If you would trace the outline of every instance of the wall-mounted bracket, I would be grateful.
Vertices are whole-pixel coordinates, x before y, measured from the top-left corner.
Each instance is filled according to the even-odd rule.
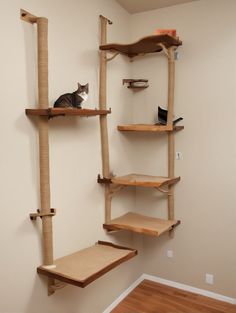
[[[173,195],[173,194],[169,192],[169,187],[168,189],[164,189],[160,187],[153,187],[156,189],[160,192],[168,195],[169,196]]]
[[[124,189],[124,188],[128,186],[120,185],[111,185],[110,188],[110,192],[109,194],[111,198],[117,193]]]
[[[30,215],[29,215],[31,220],[38,220],[36,219],[40,217],[41,218],[45,216],[55,216],[56,214],[56,209],[52,208],[51,208],[49,213],[41,213],[41,212],[38,208],[37,213],[30,213]]]
[[[168,49],[166,48],[164,44],[160,43],[157,45],[161,46],[162,50],[166,55],[168,58],[169,56]]]
[[[111,178],[100,177],[102,176],[99,174],[98,173],[97,181],[98,183],[105,184],[112,184]]]
[[[106,20],[109,25],[112,25],[114,23],[112,21],[102,15],[98,16],[102,19]]]
[[[63,282],[59,281],[54,281],[54,279],[52,283],[48,285],[48,295],[50,295],[54,294],[54,292],[67,286],[67,284]]]
[[[118,52],[117,53],[113,53],[113,55],[111,57],[107,58],[106,57],[106,62],[108,62],[112,60],[121,53]]]
[[[109,191],[109,197],[112,198],[113,196],[127,186],[123,185],[119,185],[113,184],[112,179],[113,178],[105,178],[100,176],[100,173],[97,178],[97,182],[103,184],[108,185],[110,186]],[[111,177],[115,177],[113,174]]]
[[[24,21],[32,24],[37,23],[37,19],[39,18],[26,11],[22,9],[20,11],[21,19],[24,20]]]

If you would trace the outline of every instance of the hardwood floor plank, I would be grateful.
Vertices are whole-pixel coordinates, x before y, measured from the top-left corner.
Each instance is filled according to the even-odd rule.
[[[210,298],[189,292],[150,281],[144,280],[141,284],[136,287],[116,308],[111,311],[111,313],[236,313],[236,305],[234,305]]]

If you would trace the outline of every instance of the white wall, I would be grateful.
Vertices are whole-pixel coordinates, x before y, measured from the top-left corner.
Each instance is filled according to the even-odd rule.
[[[1,3],[2,14],[0,31],[1,45],[0,53],[2,114],[1,131],[1,211],[1,229],[0,244],[1,248],[0,285],[0,313],[18,313],[57,312],[100,313],[125,289],[141,274],[138,257],[120,266],[84,289],[69,286],[57,292],[51,297],[47,296],[46,279],[36,274],[36,268],[42,263],[41,248],[41,222],[32,223],[28,216],[39,207],[38,152],[36,119],[26,117],[24,111],[26,107],[35,108],[37,104],[36,35],[34,26],[20,20],[20,7],[38,16],[46,16],[49,20],[49,74],[50,106],[61,93],[75,91],[78,82],[85,83],[90,82],[90,99],[83,107],[90,108],[98,107],[98,86],[99,58],[98,54],[99,36],[99,14],[106,16],[112,20],[117,27],[109,27],[108,40],[129,40],[130,15],[112,0],[74,0],[62,1],[12,0]],[[102,228],[104,220],[104,201],[103,188],[96,183],[97,174],[101,172],[100,139],[98,117],[80,119],[76,117],[62,118],[50,120],[51,205],[59,210],[54,220],[54,252],[56,258],[78,250],[93,244],[98,240],[109,240],[123,245],[135,246],[131,234],[106,235]],[[109,120],[111,159],[111,168],[114,172],[127,171],[131,163],[129,148],[124,148],[124,138],[119,137],[115,127],[120,118],[129,119],[130,112],[125,109],[125,105],[129,100],[129,94],[124,92],[122,85],[122,78],[129,76],[130,68],[126,60],[120,58],[113,61],[112,65],[115,71],[109,71],[108,92],[108,107],[112,107],[113,113]],[[120,208],[133,206],[133,197],[124,192],[114,202],[114,212]]]
[[[236,91],[235,87],[236,77],[236,22],[235,18],[236,2],[232,0],[202,0],[186,4],[138,14],[132,15],[132,40],[152,34],[158,28],[176,28],[178,35],[183,42],[183,46],[179,48],[180,58],[176,65],[175,115],[184,117],[185,130],[176,134],[176,150],[182,152],[184,159],[176,162],[176,175],[181,175],[182,181],[176,185],[175,212],[176,218],[181,220],[182,224],[176,229],[175,238],[170,240],[167,234],[159,239],[144,237],[145,272],[165,278],[236,298],[236,275],[235,271],[236,257],[235,243],[236,233],[234,224],[236,219],[235,208],[236,197],[234,190],[236,184],[235,165],[236,147],[234,135],[236,131],[235,114]],[[133,77],[150,79],[150,88],[135,94],[134,122],[153,122],[156,115],[158,105],[165,106],[167,101],[167,73],[166,58],[158,54],[134,61],[132,67]],[[163,175],[167,174],[166,151],[166,135],[141,135],[135,138],[136,167],[146,172]],[[138,210],[151,215],[166,216],[166,203],[163,196],[154,191],[146,190],[138,190],[136,204]],[[213,286],[204,284],[205,273],[214,274],[215,281]],[[166,256],[166,249],[174,249],[174,258],[169,260]]]

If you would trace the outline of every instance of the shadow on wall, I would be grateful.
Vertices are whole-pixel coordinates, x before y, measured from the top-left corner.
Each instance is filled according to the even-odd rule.
[[[122,273],[128,280],[130,285],[135,279],[129,268],[128,264],[135,261],[131,260],[101,277],[83,289],[78,287],[68,285],[51,296],[47,296],[47,279],[42,276],[35,274],[34,284],[32,287],[32,292],[28,299],[30,299],[24,312],[25,313],[42,313],[42,308],[47,306],[47,313],[63,313],[67,312],[72,313],[102,313],[111,303],[107,303],[107,299],[116,299],[127,286],[125,282],[118,289],[114,288],[114,283],[117,279],[120,272],[119,268],[122,268]],[[96,299],[97,303],[92,302],[90,299]],[[137,258],[135,262],[138,262]]]

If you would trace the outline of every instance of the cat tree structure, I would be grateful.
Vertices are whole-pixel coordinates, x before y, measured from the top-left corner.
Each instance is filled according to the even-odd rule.
[[[155,35],[146,37],[132,44],[107,44],[107,24],[112,24],[107,18],[100,16],[101,23],[100,68],[100,109],[106,109],[106,91],[107,69],[107,62],[113,60],[117,55],[121,54],[133,59],[137,56],[144,56],[149,53],[155,53],[163,51],[167,57],[168,61],[168,113],[166,125],[133,124],[125,125],[118,125],[118,130],[120,131],[156,133],[161,132],[166,132],[168,137],[168,175],[164,177],[139,174],[130,174],[122,176],[111,176],[110,172],[109,163],[108,135],[106,122],[107,116],[100,116],[101,126],[102,157],[103,163],[103,177],[98,176],[98,182],[105,185],[105,222],[103,227],[109,231],[128,230],[139,233],[143,233],[155,236],[158,236],[163,233],[171,230],[181,222],[174,219],[174,184],[180,180],[180,177],[175,177],[174,170],[174,132],[183,128],[183,126],[173,126],[174,97],[175,51],[178,46],[182,44],[178,38],[167,35]],[[111,216],[111,205],[112,197],[126,186],[136,186],[154,188],[168,196],[168,218],[167,220],[146,216],[132,212],[129,212],[124,215],[114,219]],[[114,54],[108,59],[108,53]],[[126,81],[136,81],[131,79]]]
[[[149,36],[131,45],[107,44],[107,23],[112,24],[109,20],[100,15],[101,27],[100,66],[99,109],[49,108],[48,91],[48,19],[35,16],[25,10],[21,10],[20,14],[22,21],[37,25],[38,75],[38,108],[26,109],[26,115],[31,116],[36,116],[38,120],[39,148],[40,190],[40,209],[30,215],[31,220],[42,219],[42,240],[43,264],[37,268],[37,272],[48,277],[48,295],[52,294],[58,289],[70,284],[80,287],[84,287],[118,265],[134,257],[138,252],[134,249],[119,246],[108,242],[98,241],[95,245],[55,260],[53,254],[53,218],[57,211],[51,208],[50,193],[49,160],[49,128],[50,118],[61,116],[67,117],[74,115],[79,117],[88,116],[99,116],[100,120],[102,155],[102,179],[99,175],[98,182],[104,184],[105,192],[105,219],[104,228],[110,231],[127,229],[135,232],[139,232],[157,236],[166,231],[171,230],[180,223],[174,217],[173,184],[179,181],[180,177],[174,177],[174,131],[182,128],[174,128],[172,123],[174,90],[174,50],[182,43],[177,39],[168,35],[154,36]],[[167,52],[169,69],[168,100],[168,121],[166,126],[133,124],[117,126],[120,131],[127,131],[168,132],[168,177],[163,177],[133,174],[112,177],[110,173],[107,116],[111,111],[106,109],[106,86],[107,62],[121,53],[133,58],[137,55],[163,51]],[[115,220],[111,216],[111,200],[114,194],[126,186],[134,186],[153,187],[168,195],[168,205],[169,219],[165,220],[149,217],[141,216],[131,212]],[[108,51],[114,53],[110,58],[106,57]]]
[[[48,277],[48,294],[51,295],[57,290],[69,284],[81,287],[84,287],[117,266],[133,257],[137,254],[136,250],[116,245],[108,242],[98,241],[95,245],[55,260],[53,256],[53,227],[52,219],[57,210],[51,208],[50,197],[49,157],[49,126],[50,118],[61,115],[65,116],[76,115],[81,117],[86,116],[105,116],[110,113],[110,110],[103,109],[99,110],[95,109],[79,109],[49,108],[48,93],[48,20],[43,17],[37,17],[21,9],[21,19],[32,24],[37,24],[38,52],[38,108],[34,109],[25,109],[28,116],[38,116],[39,150],[40,186],[40,209],[35,213],[30,214],[31,220],[36,220],[39,216],[42,221],[42,236],[43,258],[43,265],[37,268],[38,273],[42,274]]]

